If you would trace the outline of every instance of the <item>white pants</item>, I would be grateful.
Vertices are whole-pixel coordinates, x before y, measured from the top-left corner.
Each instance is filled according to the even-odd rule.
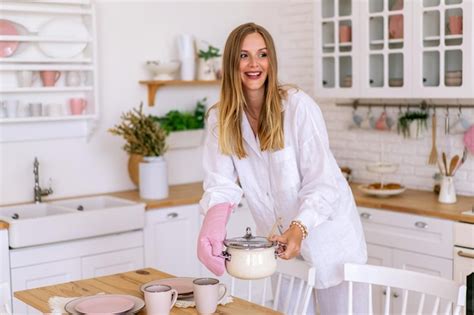
[[[294,310],[297,291],[294,289],[299,287],[300,280],[296,280],[293,287],[292,297],[287,315],[314,315],[318,314],[323,315],[331,315],[348,314],[348,283],[344,282],[331,288],[314,290],[306,313],[304,314],[300,314]],[[353,288],[353,314],[368,314],[368,285],[354,283]],[[284,312],[284,305],[285,299],[288,295],[289,283],[289,279],[284,277],[282,280],[279,304],[277,310]],[[273,293],[276,290],[277,276],[272,276]],[[319,307],[319,312],[317,311]]]

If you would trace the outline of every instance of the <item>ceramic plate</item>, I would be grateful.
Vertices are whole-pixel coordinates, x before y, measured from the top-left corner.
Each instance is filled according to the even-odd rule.
[[[17,48],[18,48],[19,42],[15,41],[0,41],[0,57],[8,57],[14,54]],[[15,23],[12,22],[8,20],[2,19],[0,19],[0,35],[8,35],[12,36],[19,35],[17,28],[15,27]]]
[[[56,58],[71,58],[76,56],[82,52],[86,48],[89,37],[89,33],[85,25],[79,20],[75,20],[64,18],[57,18],[50,20],[39,28],[38,35],[42,37],[73,38],[84,39],[84,42],[37,42],[40,49],[46,56]]]
[[[128,313],[137,313],[145,306],[145,302],[141,299],[135,296],[127,295],[106,294],[106,295],[87,296],[76,299],[69,302],[65,305],[65,311],[75,315],[87,313],[104,313],[115,314],[127,312]]]
[[[196,278],[188,277],[179,277],[175,278],[171,278],[161,279],[153,281],[143,284],[140,288],[141,291],[144,292],[144,288],[150,285],[155,284],[162,284],[167,285],[178,291],[178,298],[192,297],[193,293],[193,280]]]
[[[404,192],[406,189],[406,187],[402,186],[398,189],[376,189],[372,188],[367,185],[360,185],[359,184],[358,189],[367,194],[379,197],[387,197],[400,194]]]

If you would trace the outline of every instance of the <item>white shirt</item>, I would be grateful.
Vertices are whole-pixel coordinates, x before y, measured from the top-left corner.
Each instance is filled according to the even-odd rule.
[[[242,130],[247,157],[243,159],[222,154],[218,148],[217,110],[211,111],[208,119],[203,161],[205,173],[204,194],[200,202],[204,214],[211,206],[224,202],[238,204],[244,193],[257,227],[257,235],[267,236],[278,216],[282,218],[284,229],[288,228],[291,220],[300,220],[308,229],[309,235],[302,243],[301,254],[304,259],[316,267],[316,288],[320,289],[334,286],[343,281],[343,266],[345,262],[365,263],[367,259],[366,245],[360,220],[350,188],[342,174],[330,150],[326,128],[321,111],[317,105],[308,95],[301,91],[291,90],[283,102],[284,118],[284,149],[272,152],[260,150],[260,144],[244,114],[242,121]]]

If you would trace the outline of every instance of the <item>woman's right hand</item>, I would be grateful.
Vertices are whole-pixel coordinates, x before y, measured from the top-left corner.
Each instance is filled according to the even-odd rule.
[[[226,225],[232,210],[232,205],[229,203],[221,203],[210,208],[207,212],[202,225],[198,239],[197,252],[199,260],[212,272],[217,276],[223,275],[225,268],[225,260],[222,256],[222,253],[224,245],[223,243],[226,235]]]

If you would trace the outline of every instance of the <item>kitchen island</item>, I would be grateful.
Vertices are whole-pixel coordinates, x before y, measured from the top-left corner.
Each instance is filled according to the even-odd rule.
[[[65,283],[33,289],[15,292],[15,297],[34,308],[44,313],[51,313],[48,303],[48,299],[54,296],[67,297],[78,297],[95,295],[99,293],[120,294],[132,295],[144,299],[142,292],[140,290],[140,285],[154,280],[168,278],[174,276],[152,268],[147,268],[138,270],[106,276]],[[217,314],[282,314],[269,308],[234,297],[234,301],[225,305],[218,305]],[[171,314],[181,315],[197,314],[196,308],[181,308],[173,307]],[[137,314],[147,314],[146,307]]]

